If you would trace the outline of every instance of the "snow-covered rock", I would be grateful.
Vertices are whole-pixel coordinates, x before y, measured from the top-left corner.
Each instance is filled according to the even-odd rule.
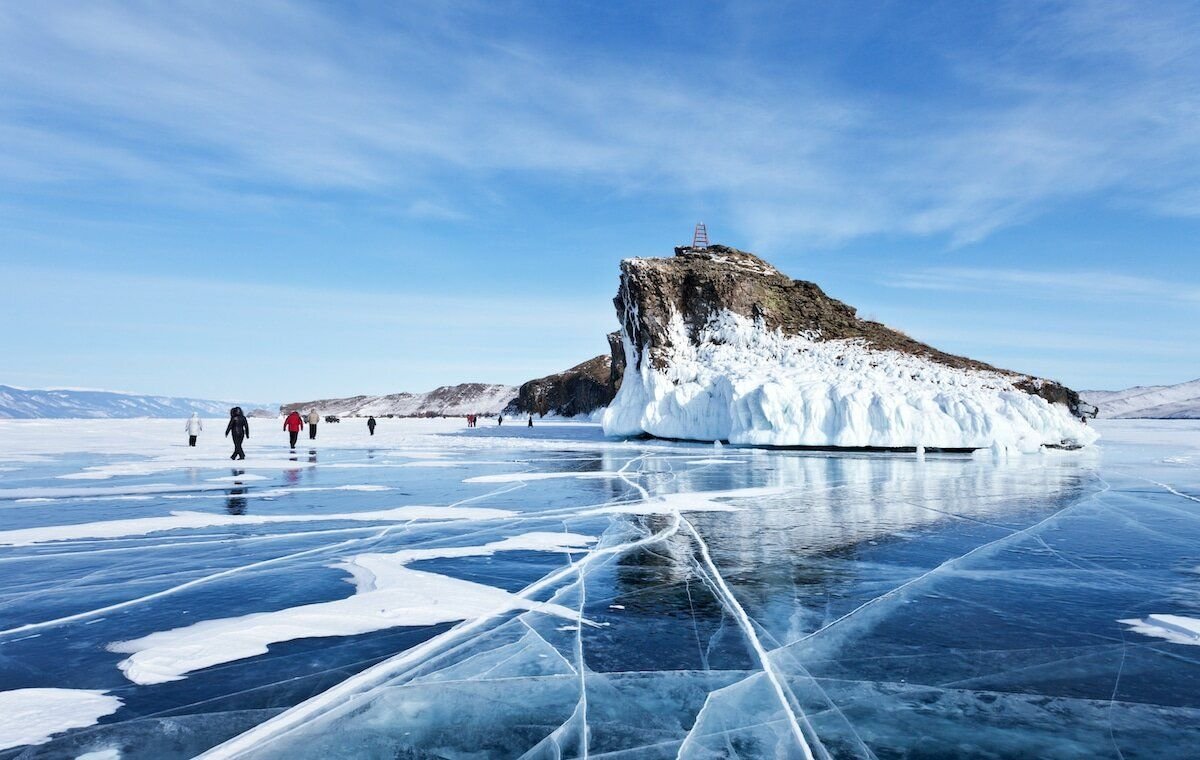
[[[1044,445],[1086,446],[1099,436],[1077,418],[1079,396],[1062,385],[937,351],[881,324],[859,319],[854,309],[825,295],[814,283],[791,280],[757,257],[719,245],[700,252],[682,248],[673,259],[633,259],[624,261],[617,303],[627,364],[622,385],[603,417],[605,433],[778,446],[981,449],[1030,452]]]
[[[495,414],[503,410],[518,394],[515,386],[477,383],[464,383],[453,386],[444,386],[425,393],[400,393],[377,396],[358,396],[283,404],[280,412],[286,414],[293,410],[304,411],[315,409],[322,415],[357,416],[379,416],[390,415],[403,417],[450,416],[464,416],[468,414]]]

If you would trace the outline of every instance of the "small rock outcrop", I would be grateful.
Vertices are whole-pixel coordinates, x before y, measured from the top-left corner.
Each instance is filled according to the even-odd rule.
[[[624,371],[624,354],[619,332],[608,335],[612,354],[598,356],[562,372],[529,381],[520,386],[517,397],[510,406],[508,412],[516,414],[537,414],[541,416],[549,414],[566,417],[586,415],[606,406],[611,402],[620,386]]]
[[[944,352],[880,323],[860,318],[854,308],[829,296],[815,283],[790,278],[756,255],[717,244],[705,249],[677,248],[673,258],[623,260],[616,305],[626,367],[622,389],[604,417],[606,432],[623,435],[643,433],[665,437],[773,445],[969,449],[991,446],[1029,450],[1041,445],[1075,445],[1090,442],[1096,436],[1079,423],[1079,394],[1057,382],[1002,369],[977,360]]]

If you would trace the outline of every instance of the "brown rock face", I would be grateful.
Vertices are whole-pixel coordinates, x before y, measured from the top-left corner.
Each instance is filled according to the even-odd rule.
[[[608,405],[615,396],[624,375],[625,355],[620,332],[612,332],[607,337],[612,355],[601,355],[562,372],[527,382],[520,387],[517,397],[507,411],[514,414],[556,414],[564,416],[587,414]]]
[[[861,339],[877,349],[897,351],[920,356],[956,368],[989,371],[1011,376],[1017,388],[1055,403],[1062,403],[1078,414],[1079,397],[1076,392],[1056,382],[1001,369],[976,360],[939,351],[880,323],[859,318],[854,308],[828,296],[815,283],[791,279],[757,256],[727,246],[713,245],[703,250],[677,247],[674,258],[632,259],[622,261],[620,287],[614,303],[626,334],[639,352],[633,359],[639,368],[644,360],[657,370],[666,366],[673,341],[669,329],[672,314],[680,315],[692,339],[718,313],[725,310],[763,321],[768,328],[781,330],[788,335],[814,331],[823,339]]]

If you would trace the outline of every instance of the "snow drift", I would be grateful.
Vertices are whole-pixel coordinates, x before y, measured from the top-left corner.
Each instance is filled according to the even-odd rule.
[[[936,351],[877,323],[857,319],[853,309],[824,295],[814,284],[789,280],[755,256],[722,248],[715,252],[683,251],[691,260],[676,266],[678,259],[626,260],[617,305],[622,317],[626,369],[620,389],[603,417],[605,433],[760,445],[869,448],[993,449],[1028,452],[1047,446],[1081,446],[1099,437],[1076,417],[1070,403],[1079,397],[1063,386]],[[819,329],[797,329],[808,323]]]

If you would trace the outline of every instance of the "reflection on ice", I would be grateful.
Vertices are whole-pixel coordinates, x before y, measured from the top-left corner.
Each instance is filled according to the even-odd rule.
[[[87,730],[68,729],[37,749],[49,758],[118,750],[121,757],[586,757],[1164,757],[1200,745],[1200,667],[1190,655],[1200,638],[1198,471],[1175,461],[1196,451],[1200,426],[1181,423],[1162,436],[1148,423],[1107,423],[1102,451],[1011,458],[830,454],[601,439],[594,427],[541,425],[534,429],[451,431],[432,421],[391,424],[365,451],[352,430],[327,425],[316,462],[274,473],[276,454],[251,477],[228,477],[228,464],[184,468],[187,452],[131,462],[52,457],[4,478],[4,491],[50,489],[62,473],[107,473],[106,492],[52,504],[1,504],[0,676],[10,689],[55,685],[117,693],[125,705]],[[189,512],[172,511],[179,498],[195,499]]]

